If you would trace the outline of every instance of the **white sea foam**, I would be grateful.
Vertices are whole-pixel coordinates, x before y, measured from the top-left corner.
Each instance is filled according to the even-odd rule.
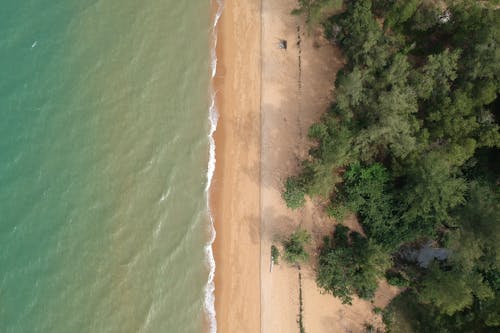
[[[209,110],[210,131],[209,132],[209,159],[207,173],[207,181],[205,190],[209,217],[209,226],[210,238],[208,242],[205,246],[205,255],[209,268],[209,274],[207,283],[205,287],[205,292],[204,307],[208,320],[210,333],[216,333],[217,328],[215,305],[215,288],[214,279],[216,266],[212,246],[216,236],[213,218],[210,207],[210,189],[216,163],[215,148],[215,141],[213,135],[217,127],[218,117],[219,117],[216,106],[216,93],[214,89],[213,83],[217,70],[217,57],[216,53],[217,39],[217,25],[223,10],[223,4],[222,0],[215,0],[217,8],[212,28],[211,63],[211,81],[210,88],[211,102]]]

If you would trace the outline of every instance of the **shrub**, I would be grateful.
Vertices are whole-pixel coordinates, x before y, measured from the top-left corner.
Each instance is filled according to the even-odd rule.
[[[344,205],[336,203],[330,203],[327,207],[326,209],[328,216],[333,217],[338,222],[342,222],[345,218],[348,212],[348,210]]]
[[[271,257],[274,264],[278,264],[278,260],[279,260],[280,253],[278,249],[275,245],[271,245]]]
[[[306,192],[304,186],[301,181],[299,177],[289,177],[286,181],[285,186],[285,190],[282,195],[282,196],[285,201],[287,206],[292,209],[296,209],[304,205],[305,201],[305,196]]]
[[[288,239],[283,242],[284,250],[283,256],[286,261],[293,264],[294,263],[304,262],[308,260],[309,255],[303,246],[310,242],[310,235],[305,229],[298,228]]]
[[[387,282],[391,285],[399,287],[407,287],[411,284],[410,283],[405,277],[403,277],[401,273],[390,270],[388,271],[387,271],[385,275]]]

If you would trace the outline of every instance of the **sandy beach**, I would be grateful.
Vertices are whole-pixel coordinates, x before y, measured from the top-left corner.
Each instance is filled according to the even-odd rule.
[[[331,295],[322,294],[315,284],[314,254],[323,237],[333,231],[335,221],[325,215],[320,202],[308,200],[304,207],[295,211],[288,209],[281,197],[284,180],[298,171],[299,161],[305,158],[312,143],[307,138],[308,127],[319,119],[332,100],[336,72],[344,65],[340,51],[323,38],[320,32],[307,30],[303,17],[289,15],[297,2],[292,0],[256,0],[238,2],[226,1],[220,27],[218,55],[221,66],[217,76],[218,106],[221,117],[216,135],[217,159],[213,204],[217,233],[215,247],[216,267],[216,307],[219,332],[299,332],[298,320],[299,308],[299,270],[282,262],[270,271],[270,244],[278,245],[300,225],[312,234],[313,240],[309,250],[312,255],[311,263],[301,267],[304,323],[306,332],[362,332],[368,322],[376,327],[382,325],[380,316],[373,313],[374,306],[384,306],[398,290],[383,283],[373,303],[355,298],[352,306],[344,305]],[[353,217],[347,223],[352,229],[361,229]],[[287,50],[280,49],[280,39],[287,41]]]
[[[260,161],[260,29],[260,0],[225,1],[223,14],[218,27],[218,68],[215,84],[217,95],[217,105],[220,115],[218,127],[215,134],[217,163],[212,191],[212,206],[217,234],[214,246],[216,264],[215,283],[218,332],[260,332]]]

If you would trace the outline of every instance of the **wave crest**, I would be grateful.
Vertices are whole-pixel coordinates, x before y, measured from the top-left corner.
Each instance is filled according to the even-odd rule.
[[[210,333],[216,333],[217,327],[215,305],[215,286],[214,281],[216,264],[213,253],[213,246],[216,236],[216,232],[210,206],[210,191],[212,180],[214,174],[216,162],[215,149],[215,141],[213,135],[215,133],[219,116],[216,105],[216,93],[214,89],[214,80],[217,70],[217,56],[216,52],[217,42],[217,25],[223,10],[223,4],[222,0],[216,0],[216,10],[212,28],[211,61],[211,77],[210,90],[211,102],[208,116],[210,124],[210,128],[208,137],[209,141],[209,159],[207,173],[207,181],[205,190],[209,217],[209,228],[210,238],[204,248],[205,254],[209,269],[208,279],[205,288],[204,309],[208,320]]]

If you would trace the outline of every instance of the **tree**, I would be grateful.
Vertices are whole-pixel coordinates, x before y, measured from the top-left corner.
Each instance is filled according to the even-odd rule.
[[[408,170],[408,172],[406,184],[398,196],[400,199],[397,207],[401,211],[402,225],[407,230],[401,230],[407,233],[407,239],[410,240],[423,236],[432,236],[436,226],[449,220],[449,210],[465,202],[464,198],[467,187],[467,182],[462,178],[455,175],[454,168],[447,159],[446,155],[438,152],[430,152],[419,161],[415,163]]]
[[[388,54],[382,29],[375,20],[371,12],[371,1],[367,0],[362,0],[349,3],[346,12],[338,16],[337,22],[341,29],[338,38],[347,58],[352,62],[352,65],[359,65],[371,67],[383,65]]]
[[[379,158],[384,158],[389,153],[398,158],[405,158],[409,153],[415,149],[416,143],[416,131],[418,128],[418,123],[413,114],[417,112],[416,96],[411,90],[394,88],[392,91],[381,91],[375,105],[375,109],[367,109],[366,112],[371,119],[366,119],[367,126],[361,130],[354,141],[355,147],[359,153],[359,156],[362,161],[371,162]]]
[[[430,31],[434,28],[440,24],[440,17],[443,13],[443,11],[436,2],[432,1],[426,1],[424,0],[420,6],[416,10],[412,18],[406,22],[406,26],[411,30],[413,34],[418,33],[424,33]]]
[[[457,77],[458,60],[460,56],[460,51],[456,50],[451,52],[446,48],[444,51],[438,54],[432,54],[427,57],[427,61],[425,65],[417,69],[413,74],[413,84],[419,98],[426,100],[434,96],[446,96],[449,92],[453,83]]]
[[[348,110],[355,107],[359,105],[364,98],[363,94],[363,79],[364,75],[363,71],[356,65],[351,72],[347,73],[341,71],[337,74],[336,85],[338,88],[336,91],[336,101],[340,109],[344,110]]]
[[[321,250],[318,263],[317,284],[326,291],[339,298],[345,304],[351,304],[353,294],[368,299],[372,298],[377,287],[378,279],[382,277],[384,272],[390,265],[390,260],[388,254],[377,245],[355,232],[349,232],[348,228],[339,224],[335,230],[332,241],[327,237]]]
[[[458,270],[443,270],[436,264],[431,266],[426,276],[423,280],[419,292],[419,300],[423,303],[435,305],[442,312],[448,315],[451,315],[458,311],[471,306],[473,302],[473,297],[471,281],[465,278],[464,279]]]
[[[307,261],[309,257],[309,255],[305,249],[304,246],[310,242],[310,235],[305,229],[298,228],[288,239],[283,242],[284,250],[283,258],[289,263],[296,264]]]
[[[500,71],[500,53],[497,46],[500,41],[500,13],[498,9],[492,7],[484,2],[478,6],[478,1],[470,0],[465,1],[456,1],[451,3],[450,10],[453,20],[450,21],[447,28],[451,31],[453,46],[464,49],[464,61],[463,74],[466,79],[474,81],[477,79],[494,79],[498,82]]]
[[[326,212],[340,220],[347,211],[356,213],[367,237],[338,226],[332,239],[326,238],[318,259],[317,284],[348,304],[354,295],[370,298],[381,275],[379,268],[389,266],[388,252],[398,251],[400,244],[410,249],[415,242],[430,242],[446,248],[449,257],[426,268],[405,261],[401,256],[391,271],[401,275],[389,277],[393,283],[407,285],[409,291],[401,296],[396,313],[407,320],[414,332],[493,332],[500,323],[500,273],[498,185],[500,181],[498,162],[500,135],[498,120],[500,81],[500,11],[495,1],[453,0],[372,0],[347,1],[346,11],[324,21],[328,38],[340,46],[347,62],[335,81],[336,101],[319,122],[310,128],[309,136],[316,143],[291,186],[287,186],[287,198],[302,204],[305,195],[330,199]]]
[[[457,90],[453,93],[451,98],[446,97],[438,108],[429,113],[427,120],[431,135],[431,139],[443,141],[447,143],[462,143],[468,138],[474,138],[479,126],[476,115],[474,113],[474,101],[467,93],[461,90]],[[473,154],[475,150],[472,150],[466,159],[470,158]]]
[[[394,28],[401,25],[410,19],[414,15],[418,8],[421,4],[423,0],[397,0],[390,6],[388,11],[386,11],[386,19],[383,25],[387,28]]]
[[[352,164],[344,175],[345,182],[343,189],[338,198],[345,207],[349,210],[359,215],[360,221],[367,235],[379,244],[391,248],[398,244],[399,240],[396,224],[396,218],[392,213],[393,200],[388,188],[389,176],[386,168],[379,164],[374,164],[367,167],[363,167],[359,164]]]
[[[330,166],[333,168],[347,166],[352,159],[352,138],[354,134],[349,126],[348,122],[339,120],[339,114],[343,112],[338,105],[334,104],[329,111],[322,117],[320,122],[312,125],[308,134],[310,139],[316,141],[317,145],[310,150],[311,157],[316,161],[322,164]]]

